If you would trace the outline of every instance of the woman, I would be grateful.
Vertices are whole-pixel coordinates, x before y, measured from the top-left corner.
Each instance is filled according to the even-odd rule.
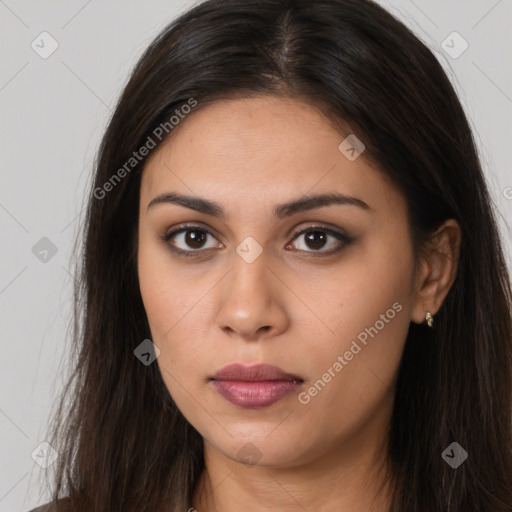
[[[52,502],[43,510],[114,511],[365,510],[397,512],[512,511],[512,359],[511,288],[493,209],[468,122],[454,90],[434,55],[403,24],[369,0],[209,0],[191,9],[162,32],[143,55],[121,97],[102,142],[88,208],[81,284],[77,290],[75,338],[79,349],[76,370],[55,419],[51,444],[60,452]],[[69,412],[63,402],[70,389],[75,390]]]

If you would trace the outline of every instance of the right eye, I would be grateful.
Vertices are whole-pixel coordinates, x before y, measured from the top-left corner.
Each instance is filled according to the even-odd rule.
[[[209,247],[204,245],[210,235],[215,241],[215,239],[211,233],[204,228],[194,225],[187,225],[164,235],[161,239],[169,248],[173,252],[186,256],[195,256],[195,253],[214,248],[219,247],[220,241],[216,244],[214,243]]]

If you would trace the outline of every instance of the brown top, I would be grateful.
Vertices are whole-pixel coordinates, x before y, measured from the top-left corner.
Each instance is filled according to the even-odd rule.
[[[70,502],[69,498],[63,498],[58,501],[59,504],[58,511],[55,507],[51,502],[47,503],[29,511],[30,512],[70,512],[70,508],[69,503]]]

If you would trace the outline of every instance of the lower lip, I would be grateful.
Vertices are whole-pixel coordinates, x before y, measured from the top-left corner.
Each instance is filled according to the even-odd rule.
[[[281,381],[277,380],[271,381],[227,381],[213,380],[212,384],[219,394],[231,403],[237,406],[245,408],[257,408],[269,406],[281,399],[297,390],[300,386],[302,382],[289,380]]]

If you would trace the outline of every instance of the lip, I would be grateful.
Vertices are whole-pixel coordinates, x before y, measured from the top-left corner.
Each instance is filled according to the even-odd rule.
[[[245,408],[257,408],[269,406],[297,390],[302,385],[304,381],[301,377],[287,372],[276,366],[265,364],[260,364],[249,366],[236,363],[225,366],[217,372],[209,379],[213,387],[221,396],[234,405]]]
[[[243,381],[247,382],[262,381],[274,381],[278,380],[283,381],[293,381],[291,380],[303,381],[303,379],[296,375],[286,372],[279,367],[267,364],[257,364],[249,366],[237,363],[233,363],[225,366],[215,373],[211,378],[215,380]]]

